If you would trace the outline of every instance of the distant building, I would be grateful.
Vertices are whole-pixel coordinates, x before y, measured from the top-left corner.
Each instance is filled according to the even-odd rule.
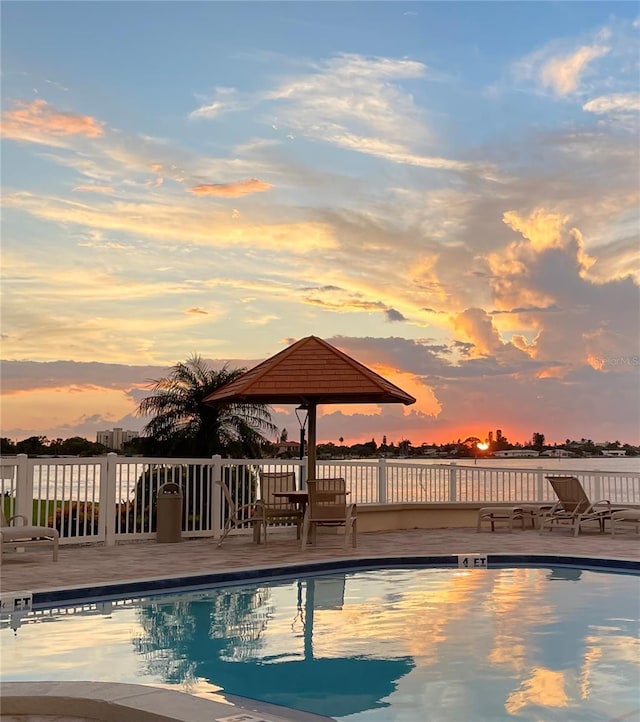
[[[626,456],[626,450],[622,449],[612,449],[608,450],[604,449],[601,452],[603,456],[610,457],[617,457]]]
[[[564,458],[568,457],[572,457],[575,455],[571,452],[564,449],[555,448],[557,449],[552,449],[544,451],[540,454],[544,456],[555,457],[560,457]]]
[[[105,431],[98,431],[96,437],[96,442],[104,446],[109,449],[118,450],[122,449],[123,445],[129,442],[133,439],[139,437],[139,432],[130,430],[124,430],[116,426],[114,429]]]
[[[274,444],[275,452],[276,457],[285,456],[291,456],[299,454],[300,447],[300,443],[295,441],[281,441]]]
[[[536,450],[526,449],[511,449],[509,450],[501,450],[494,452],[494,457],[505,458],[515,458],[538,457],[540,454],[540,452]]]

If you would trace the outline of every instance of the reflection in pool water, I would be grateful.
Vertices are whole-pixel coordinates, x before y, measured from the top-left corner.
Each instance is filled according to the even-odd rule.
[[[2,619],[2,681],[38,679],[63,680],[86,679],[173,685],[180,689],[199,693],[219,690],[352,721],[444,721],[553,720],[639,719],[637,631],[640,577],[559,567],[474,570],[442,569],[396,569],[353,572],[187,592],[169,596],[93,604],[83,608],[51,610]]]

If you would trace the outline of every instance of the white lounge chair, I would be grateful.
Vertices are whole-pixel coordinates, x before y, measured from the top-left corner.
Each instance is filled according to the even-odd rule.
[[[0,527],[0,565],[2,560],[2,553],[6,549],[26,548],[41,545],[53,546],[53,561],[57,561],[58,553],[59,532],[56,528],[42,526],[26,525],[27,518],[22,515],[17,515],[7,518],[1,512]],[[13,524],[18,519],[22,519],[22,524]]]

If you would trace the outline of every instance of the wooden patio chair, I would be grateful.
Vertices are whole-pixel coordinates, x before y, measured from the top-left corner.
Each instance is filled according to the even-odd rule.
[[[265,544],[267,540],[267,528],[270,524],[278,526],[296,524],[297,539],[300,539],[303,520],[302,511],[285,497],[278,497],[273,494],[295,490],[296,482],[295,472],[261,472],[260,477],[260,487],[259,498],[256,504],[260,511],[259,516],[261,517]]]
[[[612,510],[610,500],[601,500],[591,503],[579,479],[574,476],[546,476],[559,500],[554,506],[540,517],[539,528],[541,534],[546,530],[566,526],[573,530],[574,536],[577,536],[582,525],[588,522],[598,522],[601,533],[604,530],[605,520],[611,518]]]
[[[0,565],[2,561],[2,553],[6,549],[28,548],[34,546],[47,545],[53,547],[53,562],[58,560],[59,531],[52,527],[32,525],[26,525],[27,519],[24,515],[15,515],[5,519],[4,513],[0,511]],[[22,520],[22,524],[13,524],[18,519]]]
[[[357,515],[355,503],[347,504],[347,496],[345,480],[341,478],[309,480],[307,484],[309,498],[303,524],[302,543],[302,550],[306,549],[308,537],[310,533],[312,545],[316,543],[316,531],[318,526],[334,527],[345,526],[344,543],[346,548],[350,535],[353,548],[357,546]]]

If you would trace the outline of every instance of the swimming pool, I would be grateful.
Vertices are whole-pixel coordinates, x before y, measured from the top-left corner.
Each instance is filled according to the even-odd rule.
[[[98,680],[170,685],[184,691],[239,695],[354,722],[443,722],[516,720],[582,721],[638,718],[638,607],[640,576],[558,566],[537,568],[511,567],[485,569],[391,568],[337,572],[178,592],[160,596],[132,597],[3,617],[0,633],[2,680]]]

